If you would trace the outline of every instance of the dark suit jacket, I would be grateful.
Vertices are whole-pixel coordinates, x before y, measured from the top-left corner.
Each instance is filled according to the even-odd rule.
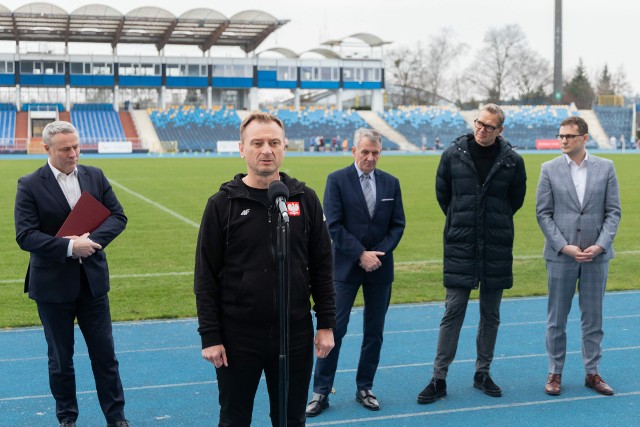
[[[21,249],[30,252],[30,260],[25,281],[25,292],[29,292],[29,297],[40,302],[65,302],[74,300],[80,291],[81,277],[81,268],[84,268],[92,293],[96,297],[106,294],[109,289],[109,272],[104,248],[125,229],[127,219],[109,183],[101,170],[94,167],[78,165],[78,179],[81,191],[87,191],[112,212],[111,216],[90,235],[91,239],[104,247],[91,256],[83,259],[81,265],[78,259],[67,257],[68,239],[54,237],[68,215],[71,209],[49,165],[46,164],[31,174],[20,178],[18,182],[14,214],[16,231],[16,240]]]
[[[329,231],[332,239],[334,262],[334,280],[344,282],[372,282],[391,283],[394,278],[393,253],[403,234],[405,226],[405,221],[399,180],[393,176],[378,169],[374,170],[376,187],[376,206],[373,218],[370,217],[356,168],[354,164],[329,175],[325,189],[323,205]],[[364,250],[369,250],[385,252],[385,256],[381,257],[382,266],[375,271],[367,273],[359,265],[359,258]]]

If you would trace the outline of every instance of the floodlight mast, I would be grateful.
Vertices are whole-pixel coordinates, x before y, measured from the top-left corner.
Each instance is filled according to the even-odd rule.
[[[555,0],[555,14],[554,37],[554,99],[553,103],[560,104],[563,94],[562,61],[562,0]]]

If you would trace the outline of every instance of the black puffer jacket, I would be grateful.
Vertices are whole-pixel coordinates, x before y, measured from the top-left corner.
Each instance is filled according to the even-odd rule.
[[[203,348],[224,343],[225,334],[240,334],[264,338],[278,338],[278,284],[276,244],[277,212],[274,206],[268,207],[262,201],[253,199],[241,179],[246,175],[238,174],[233,180],[222,185],[219,192],[208,200],[202,219],[197,245],[194,282],[200,334]],[[290,216],[290,259],[291,263],[290,332],[311,331],[310,296],[313,297],[318,329],[335,327],[335,293],[333,284],[331,244],[320,202],[315,192],[300,181],[280,173],[281,180],[289,189],[288,201],[299,208]]]
[[[526,173],[523,159],[503,137],[499,136],[495,142],[500,144],[500,151],[484,183],[480,182],[479,176],[469,151],[469,144],[475,140],[473,134],[468,134],[457,139],[443,152],[437,172],[436,185],[436,197],[446,217],[443,240],[444,246],[444,286],[450,288],[476,288],[481,284],[488,289],[507,289],[513,286],[512,261],[512,254],[514,235],[513,215],[523,205],[526,189]]]

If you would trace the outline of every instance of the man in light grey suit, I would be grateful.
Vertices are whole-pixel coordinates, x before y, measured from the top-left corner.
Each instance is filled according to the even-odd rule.
[[[598,365],[601,357],[602,327],[602,308],[608,273],[608,262],[614,255],[613,242],[621,216],[621,210],[617,178],[612,161],[594,156],[587,152],[588,125],[581,117],[569,117],[561,123],[558,137],[563,155],[543,164],[537,191],[536,212],[539,225],[545,237],[544,255],[548,273],[548,313],[546,343],[549,360],[549,371],[545,392],[550,395],[559,395],[561,391],[561,377],[566,354],[566,324],[577,283],[582,325],[582,345],[583,361],[586,372],[585,385],[604,395],[613,395],[613,390],[598,373]]]

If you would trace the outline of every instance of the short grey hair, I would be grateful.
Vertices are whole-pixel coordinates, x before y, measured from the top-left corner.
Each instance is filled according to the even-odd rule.
[[[381,133],[374,129],[366,128],[363,127],[356,130],[354,136],[354,147],[358,147],[359,142],[362,138],[366,138],[375,143],[382,145],[382,137]]]
[[[501,107],[496,104],[490,103],[485,105],[480,108],[480,111],[486,111],[492,114],[494,114],[498,116],[499,123],[499,127],[502,127],[505,121],[505,116],[504,112]]]
[[[59,134],[74,134],[78,135],[78,131],[70,122],[64,121],[54,121],[47,124],[43,130],[42,135],[44,144],[50,145],[54,137]]]

